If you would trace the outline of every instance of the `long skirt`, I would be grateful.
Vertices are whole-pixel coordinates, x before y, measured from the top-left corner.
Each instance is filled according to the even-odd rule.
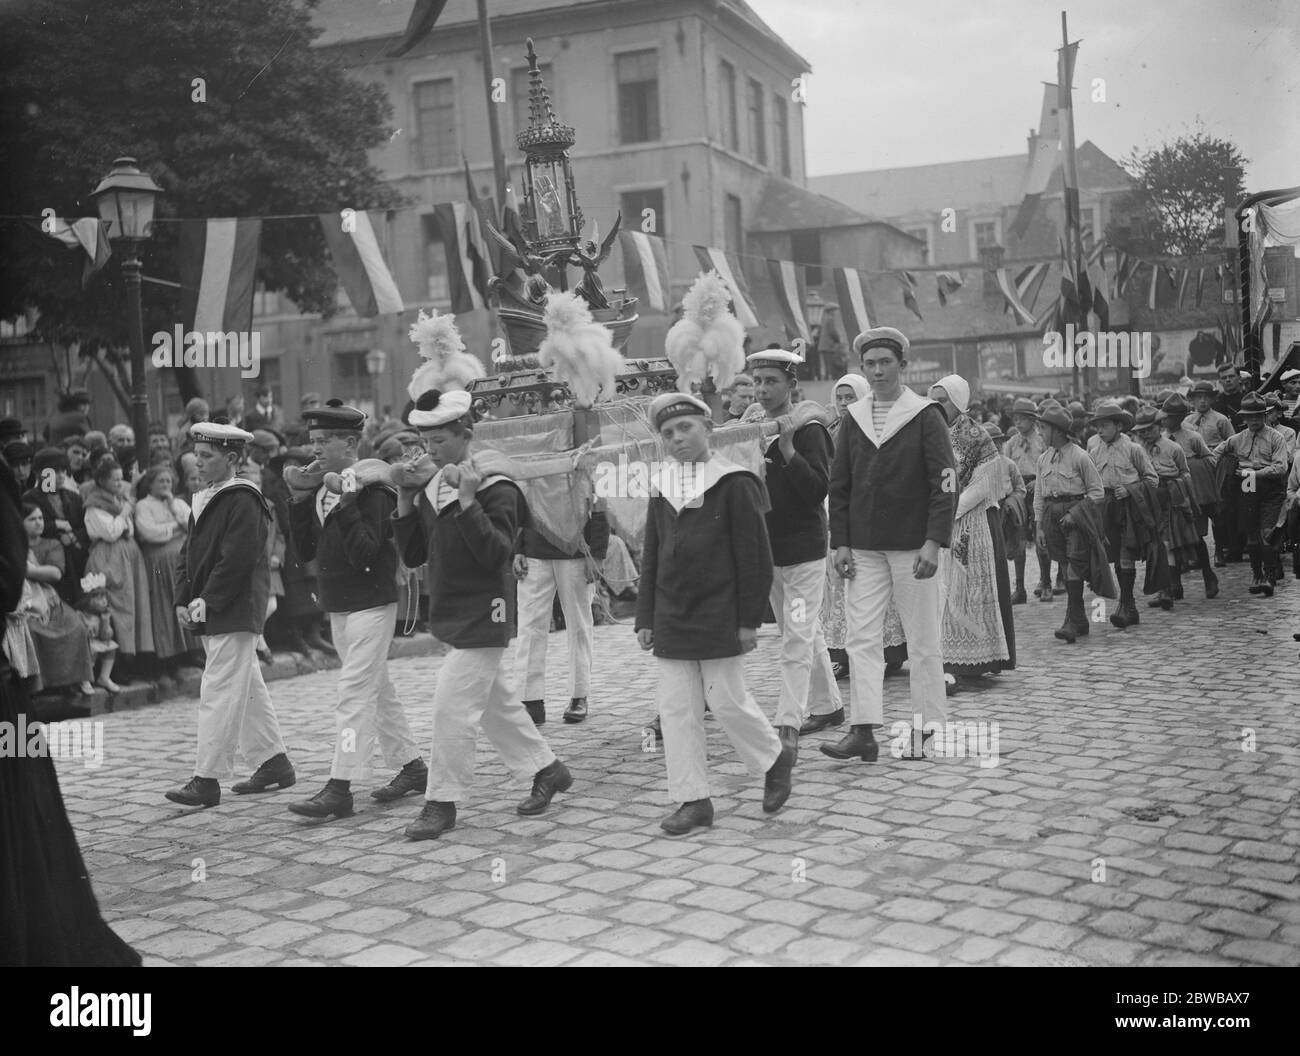
[[[25,752],[0,764],[0,965],[15,966],[85,967],[90,966],[140,966],[140,955],[118,937],[102,919],[81,854],[62,799],[53,760],[44,752],[32,756]],[[0,723],[14,727],[32,719],[25,692],[11,671],[0,661]]]
[[[984,505],[960,517],[954,526],[952,547],[940,551],[940,572],[944,604],[942,627],[942,649],[945,671],[954,675],[971,676],[1014,668],[1014,630],[1010,615],[1010,588],[1001,528],[1000,510]]]
[[[160,660],[190,653],[200,648],[199,641],[180,625],[175,615],[174,575],[184,544],[184,537],[178,536],[162,544],[140,544],[141,555],[148,582],[147,593],[155,654]]]
[[[87,566],[87,573],[104,573],[114,638],[121,653],[127,655],[154,652],[154,642],[149,603],[149,580],[139,548],[133,540],[123,538],[112,542],[97,540],[93,543]]]
[[[47,615],[43,618],[31,618],[29,625],[38,660],[41,680],[44,687],[55,687],[92,681],[93,669],[88,633],[79,613],[66,605],[48,585],[38,584],[36,589],[42,589],[46,597]]]

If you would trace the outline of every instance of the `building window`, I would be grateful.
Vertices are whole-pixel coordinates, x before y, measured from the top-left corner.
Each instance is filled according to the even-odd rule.
[[[620,142],[624,144],[659,140],[661,136],[658,94],[658,54],[655,49],[623,53],[616,56],[616,79],[618,87]]]
[[[781,176],[790,178],[792,173],[787,101],[783,95],[775,94],[773,98],[774,104],[774,118],[776,137],[775,146],[777,163]]]
[[[258,377],[244,382],[243,393],[245,399],[246,413],[252,411],[255,407],[259,390],[265,388],[270,390],[274,406],[281,406],[283,392],[281,385],[281,361],[279,356],[272,357],[262,356]],[[177,401],[179,404],[179,390],[177,389]],[[173,371],[165,371],[164,374],[173,374]],[[166,405],[171,406],[172,402],[168,400]]]
[[[750,80],[748,86],[748,102],[749,136],[753,159],[761,165],[767,165],[767,148],[765,114],[765,94],[762,86],[758,81]]]
[[[366,366],[366,351],[336,352],[333,357],[332,385],[331,390],[333,395],[343,400],[345,404],[359,407],[363,404],[369,405],[373,403],[373,384]]]
[[[741,198],[735,195],[727,194],[725,200],[724,220],[725,224],[725,249],[731,252],[744,253],[744,236]]]
[[[1104,232],[1101,226],[1101,209],[1099,205],[1082,206],[1080,211],[1081,237],[1084,241],[1088,241],[1090,230],[1093,245],[1102,238]]]
[[[664,191],[660,189],[648,189],[625,192],[621,195],[620,204],[623,216],[623,230],[640,231],[644,220],[644,210],[648,209],[653,210],[654,228],[649,232],[663,238],[667,235],[664,205]]]
[[[277,291],[268,291],[260,282],[255,289],[253,301],[253,317],[261,317],[278,315],[284,311],[282,306],[281,293]]]
[[[439,306],[450,303],[450,292],[445,247],[435,214],[422,215],[422,227],[426,280],[426,293],[428,300]]]
[[[809,287],[821,286],[822,280],[822,254],[821,233],[818,229],[791,232],[791,255],[796,265],[806,265],[806,282]]]
[[[972,248],[971,259],[978,259],[980,250],[986,247],[1000,245],[1000,221],[995,220],[978,220],[971,223]]]
[[[460,156],[457,135],[454,83],[450,78],[418,82],[414,86],[416,118],[417,167],[422,170],[453,166],[459,164]]]
[[[517,133],[529,127],[529,89],[530,85],[529,70],[525,68],[512,70],[511,97],[515,132]],[[553,104],[559,102],[555,84],[552,63],[540,63],[539,67],[543,80],[548,88]]]
[[[723,59],[720,63],[720,108],[722,125],[721,132],[721,140],[725,147],[733,151],[739,152],[739,139],[736,91],[736,72],[734,66]]]
[[[930,243],[931,233],[929,227],[905,228],[905,233],[921,241],[923,244],[921,264],[927,264],[931,263],[930,256],[931,252]]]

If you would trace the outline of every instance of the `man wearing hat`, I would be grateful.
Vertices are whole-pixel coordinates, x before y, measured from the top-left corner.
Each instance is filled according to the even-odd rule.
[[[1071,644],[1090,630],[1083,604],[1084,580],[1092,578],[1090,539],[1100,533],[1092,530],[1105,499],[1105,490],[1096,466],[1088,453],[1070,440],[1069,432],[1074,419],[1062,406],[1041,408],[1036,417],[1049,449],[1039,459],[1034,500],[1037,544],[1065,569],[1068,603],[1062,626],[1054,636]]]
[[[422,436],[434,475],[396,475],[399,488],[393,528],[399,555],[408,568],[428,564],[431,630],[449,649],[438,674],[433,703],[433,737],[423,811],[404,831],[410,839],[432,839],[455,827],[458,802],[468,793],[474,770],[479,723],[511,772],[532,777],[532,793],[515,808],[521,816],[542,814],[556,794],[572,787],[572,774],[555,756],[518,699],[506,651],[516,632],[516,587],[511,567],[518,530],[531,521],[520,486],[503,474],[485,473],[469,450],[473,435],[470,394],[462,390],[444,392],[434,389],[421,394],[408,418]]]
[[[1184,567],[1192,567],[1196,559],[1198,538],[1195,528],[1190,473],[1186,457],[1180,445],[1162,435],[1163,411],[1150,405],[1140,408],[1134,424],[1134,434],[1147,456],[1157,475],[1158,531],[1168,571],[1168,582],[1147,605],[1169,611],[1173,602],[1184,598],[1181,571]]]
[[[45,428],[45,439],[49,445],[59,445],[70,435],[83,435],[92,428],[87,414],[91,401],[88,391],[84,389],[75,389],[59,396],[57,404],[57,413],[51,417]]]
[[[393,487],[378,481],[360,485],[352,471],[367,415],[332,398],[326,405],[303,415],[317,469],[342,475],[342,492],[336,492],[323,482],[314,492],[303,489],[293,493],[289,513],[294,552],[299,561],[316,561],[319,604],[329,616],[333,642],[341,661],[335,703],[336,746],[329,780],[317,795],[288,807],[293,814],[315,818],[350,815],[353,810],[352,780],[366,776],[378,744],[389,767],[399,771],[387,786],[372,791],[371,797],[386,802],[426,787],[429,776],[388,673],[388,652],[395,630],[397,607],[397,555],[392,542],[392,517],[397,503]]]
[[[25,489],[30,487],[32,467],[35,453],[32,445],[22,440],[12,440],[2,445],[0,449],[6,462],[13,471],[14,475],[20,486]]]
[[[781,740],[745,687],[743,655],[754,648],[773,579],[772,554],[765,519],[767,501],[758,477],[710,451],[713,420],[707,403],[687,393],[668,392],[653,399],[648,413],[669,460],[654,476],[648,510],[635,627],[639,646],[654,653],[658,670],[657,693],[670,798],[682,805],[660,825],[671,836],[712,825],[714,813],[709,790],[704,712],[707,704],[751,773],[765,775],[763,811],[777,812],[790,794],[796,747]]]
[[[943,409],[901,384],[909,341],[895,328],[879,327],[860,333],[852,345],[871,388],[869,396],[850,405],[835,452],[830,485],[830,532],[836,572],[849,581],[846,589],[847,645],[851,671],[851,730],[838,744],[820,748],[830,758],[876,760],[879,748],[871,729],[883,724],[883,624],[891,597],[900,615],[909,650],[911,712],[928,723],[946,720],[946,692],[940,644],[942,611],[937,571],[940,548],[950,544],[957,502],[957,470]],[[924,759],[924,737],[908,758]]]
[[[1282,373],[1280,377],[1284,406],[1283,417],[1291,420],[1292,427],[1300,431],[1300,406],[1300,368],[1289,368]]]
[[[1264,399],[1266,409],[1265,424],[1280,433],[1286,441],[1289,461],[1295,457],[1297,440],[1296,430],[1283,423],[1284,404],[1280,395],[1276,390],[1265,394]]]
[[[1219,488],[1215,458],[1200,432],[1187,428],[1185,423],[1191,408],[1179,393],[1175,392],[1160,407],[1168,439],[1180,447],[1188,464],[1194,525],[1198,538],[1196,545],[1196,560],[1202,569],[1206,599],[1214,599],[1219,594],[1219,581],[1213,570],[1205,539],[1211,517],[1216,513]]]
[[[272,702],[255,655],[256,641],[264,626],[270,589],[269,560],[273,513],[257,488],[236,474],[251,434],[221,421],[195,424],[191,431],[199,476],[206,486],[192,497],[190,525],[176,571],[176,614],[183,627],[200,636],[206,656],[200,689],[197,759],[193,778],[181,788],[165,794],[169,800],[189,806],[216,806],[220,801],[220,779],[232,773],[236,749],[256,768],[251,778],[234,786],[236,794],[265,792],[272,787],[289,788],[296,778],[287,756]]]
[[[1111,623],[1120,628],[1139,623],[1133,592],[1136,578],[1136,562],[1146,555],[1156,526],[1157,510],[1151,509],[1141,485],[1157,486],[1158,477],[1141,445],[1124,433],[1135,425],[1133,416],[1114,401],[1100,401],[1090,419],[1098,433],[1088,441],[1088,453],[1098,471],[1105,490],[1104,524],[1109,559],[1114,566],[1120,589],[1119,609],[1111,615]]]
[[[1214,408],[1219,396],[1217,386],[1207,379],[1200,379],[1191,387],[1189,397],[1193,410],[1186,420],[1188,428],[1199,433],[1211,451],[1236,432],[1232,420]],[[1243,545],[1236,535],[1236,497],[1238,492],[1235,480],[1220,479],[1220,491],[1211,515],[1215,545],[1214,567],[1225,567],[1229,562],[1241,560]]]
[[[797,750],[799,734],[811,710],[816,728],[841,724],[844,712],[820,618],[825,590],[828,529],[825,504],[833,445],[826,425],[801,413],[797,422],[792,401],[801,357],[783,349],[767,349],[746,357],[755,388],[755,400],[780,430],[764,452],[764,478],[771,507],[765,516],[774,569],[769,601],[782,636],[781,688],[775,721],[782,742]]]
[[[1048,448],[1037,428],[1037,406],[1030,400],[1022,397],[1015,400],[1011,408],[1014,431],[1005,442],[1003,453],[1017,467],[1026,489],[1026,508],[1029,515],[1023,533],[1030,541],[1037,538],[1032,512],[1038,461]],[[1039,584],[1034,593],[1041,601],[1050,602],[1052,596],[1050,560],[1045,550],[1036,549],[1040,575]],[[1017,585],[1012,596],[1012,604],[1023,604],[1027,600],[1024,581],[1025,567],[1024,546],[1012,551]]]
[[[1213,453],[1217,459],[1226,459],[1227,476],[1225,492],[1230,488],[1236,493],[1236,529],[1246,542],[1254,578],[1249,593],[1272,597],[1277,580],[1281,577],[1280,557],[1276,545],[1270,545],[1268,539],[1278,517],[1284,497],[1284,483],[1288,469],[1286,442],[1283,435],[1265,424],[1266,404],[1256,393],[1249,393],[1241,400],[1240,413],[1247,424],[1245,428],[1216,447]]]

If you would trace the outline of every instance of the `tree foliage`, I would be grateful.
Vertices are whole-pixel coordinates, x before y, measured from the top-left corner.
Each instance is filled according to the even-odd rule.
[[[8,162],[0,168],[0,194],[9,215],[37,218],[46,207],[65,218],[97,215],[90,193],[120,155],[134,156],[166,193],[158,205],[154,237],[143,249],[144,274],[177,282],[175,218],[246,217],[338,211],[342,208],[394,208],[404,203],[368,159],[367,151],[388,139],[391,109],[382,85],[358,81],[310,45],[320,31],[310,22],[315,0],[28,0],[0,6],[0,138]],[[31,308],[38,309],[37,339],[81,344],[83,353],[99,348],[119,349],[128,342],[117,256],[82,290],[83,255],[40,233],[36,220],[0,222],[0,318],[12,318]],[[304,220],[263,224],[257,279],[270,291],[283,291],[305,312],[333,313],[337,280],[318,224]],[[177,290],[147,283],[144,288],[145,333],[172,328],[179,320]]]
[[[1134,151],[1121,162],[1136,183],[1133,190],[1116,201],[1116,221],[1112,223],[1107,239],[1128,252],[1150,255],[1187,255],[1215,248],[1222,240],[1225,207],[1236,204],[1245,197],[1244,168],[1248,161],[1231,141],[1215,138],[1199,128],[1157,148]]]

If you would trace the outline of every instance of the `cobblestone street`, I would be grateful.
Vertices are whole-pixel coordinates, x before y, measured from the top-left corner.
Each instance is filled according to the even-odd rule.
[[[660,752],[646,751],[642,725],[653,716],[655,661],[638,650],[629,625],[598,627],[590,720],[566,727],[563,636],[551,635],[547,737],[577,779],[541,818],[521,819],[513,808],[528,790],[508,777],[482,738],[478,784],[453,832],[434,842],[409,842],[401,834],[422,803],[416,796],[382,807],[367,795],[389,775],[356,784],[358,814],[322,825],[303,822],[284,808],[323,785],[332,753],[334,672],[320,672],[271,684],[299,784],[289,791],[239,798],[225,787],[220,807],[186,812],[161,797],[189,776],[193,762],[193,700],[104,715],[104,763],[98,770],[68,758],[58,762],[63,791],[106,919],[153,964],[667,964],[1297,965],[1300,961],[1299,708],[1295,632],[1300,630],[1300,583],[1290,578],[1271,602],[1247,595],[1248,568],[1224,569],[1223,594],[1209,603],[1189,576],[1188,599],[1168,614],[1142,606],[1142,625],[1123,633],[1102,622],[1075,647],[1053,640],[1065,599],[1016,607],[1020,668],[950,700],[951,719],[997,726],[996,757],[908,764],[882,753],[878,764],[834,763],[816,750],[834,731],[804,738],[789,805],[772,818],[760,810],[762,778],[747,777],[717,724],[709,721],[716,822],[714,828],[671,840],[657,827],[670,805]],[[438,657],[393,661],[394,680],[425,744]],[[778,694],[776,632],[765,627],[748,665],[749,685],[770,716]],[[907,721],[907,679],[887,680],[886,721]]]

